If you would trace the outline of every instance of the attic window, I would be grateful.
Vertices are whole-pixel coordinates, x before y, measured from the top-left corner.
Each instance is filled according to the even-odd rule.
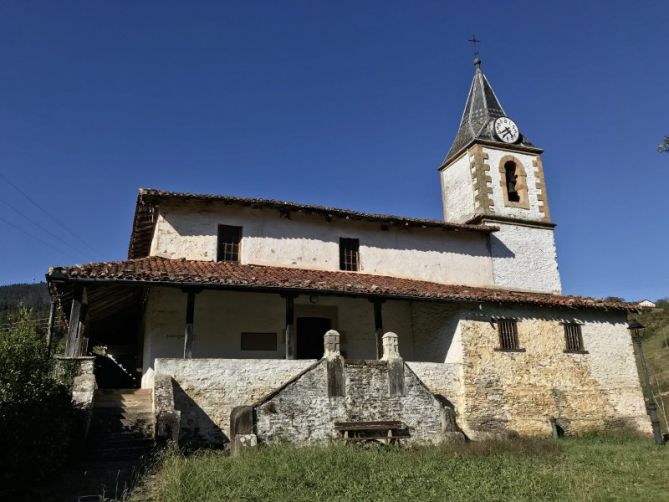
[[[218,225],[218,238],[217,261],[226,261],[239,262],[239,254],[240,248],[242,227],[225,225]]]
[[[359,239],[347,238],[340,238],[339,250],[340,256],[340,270],[351,271],[355,271],[359,270]]]
[[[517,321],[514,319],[497,319],[497,324],[499,339],[499,350],[504,351],[524,351],[519,347],[518,338]]]
[[[516,170],[516,163],[512,161],[507,161],[504,165],[506,187],[507,189],[508,202],[520,202],[520,195],[518,191],[517,184],[517,180],[518,176]]]
[[[582,334],[581,329],[581,325],[576,323],[565,323],[564,326],[565,343],[566,347],[565,352],[570,353],[585,353],[583,342]]]

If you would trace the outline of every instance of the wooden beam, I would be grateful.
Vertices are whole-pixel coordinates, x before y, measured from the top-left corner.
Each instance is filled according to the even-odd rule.
[[[79,288],[74,291],[72,301],[69,322],[68,336],[66,342],[65,355],[69,357],[77,357],[81,355],[81,347],[86,307],[84,303],[85,291],[83,288]]]
[[[51,346],[53,335],[55,317],[56,309],[56,304],[55,300],[51,300],[47,332],[46,337],[46,346],[47,354],[50,354],[51,350]]]
[[[285,335],[286,355],[286,359],[293,360],[297,358],[297,353],[296,338],[294,322],[294,300],[297,295],[282,295],[285,299]]]
[[[378,361],[383,355],[383,348],[382,344],[383,330],[382,303],[385,301],[381,299],[371,299],[374,307],[374,326],[376,345],[376,357]]]
[[[187,296],[186,319],[184,342],[184,351],[183,358],[192,358],[192,345],[194,334],[194,317],[195,299],[196,291],[191,289],[187,291]]]

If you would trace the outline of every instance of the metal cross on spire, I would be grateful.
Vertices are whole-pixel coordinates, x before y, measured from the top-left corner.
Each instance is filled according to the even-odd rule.
[[[476,38],[475,34],[473,34],[471,39],[468,40],[468,42],[472,43],[474,56],[474,62],[475,66],[480,67],[481,60],[479,54],[478,45],[481,41],[480,40]]]
[[[481,41],[480,40],[476,38],[475,34],[473,34],[471,39],[468,40],[468,42],[472,43],[473,47],[473,52],[475,57],[479,57],[478,45]]]

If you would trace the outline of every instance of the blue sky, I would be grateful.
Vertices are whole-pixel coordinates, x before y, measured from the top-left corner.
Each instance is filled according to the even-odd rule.
[[[0,176],[0,284],[41,280],[48,266],[125,259],[137,187],[286,199],[377,212],[433,218],[441,217],[440,187],[437,169],[455,134],[473,72],[470,38],[473,31],[480,38],[483,67],[505,109],[534,143],[545,150],[544,162],[564,290],[567,294],[656,298],[669,295],[669,229],[665,199],[669,182],[669,156],[656,153],[656,146],[669,129],[667,102],[669,75],[666,54],[669,41],[664,2],[612,2],[280,1],[213,2],[161,1],[16,1],[0,1]],[[30,201],[6,181],[26,192]]]

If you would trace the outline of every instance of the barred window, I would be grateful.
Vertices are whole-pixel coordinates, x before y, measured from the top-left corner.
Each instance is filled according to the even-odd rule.
[[[565,352],[584,352],[583,340],[582,338],[581,325],[576,323],[565,323],[564,326],[565,341],[566,347]]]
[[[518,340],[517,323],[516,319],[499,319],[497,322],[500,346],[498,347],[502,350],[518,350],[519,348]]]
[[[355,271],[359,270],[359,240],[351,238],[340,238],[340,243],[339,247],[340,253],[340,270],[351,271]]]
[[[241,239],[242,227],[225,225],[218,225],[218,238],[217,261],[228,261],[239,262],[239,255]]]

